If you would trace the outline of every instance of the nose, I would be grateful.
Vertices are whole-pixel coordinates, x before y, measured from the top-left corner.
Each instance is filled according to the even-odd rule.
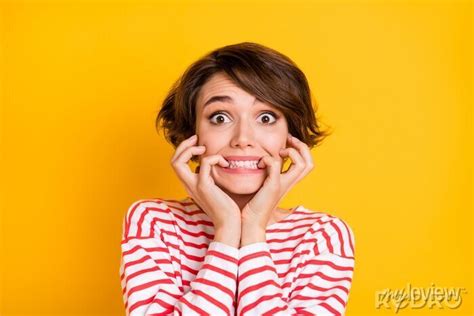
[[[244,120],[241,120],[235,127],[232,138],[231,145],[232,147],[236,147],[245,148],[249,146],[255,146],[255,140],[253,128],[249,123]]]

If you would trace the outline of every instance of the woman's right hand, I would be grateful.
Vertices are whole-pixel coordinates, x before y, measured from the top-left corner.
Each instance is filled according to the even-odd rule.
[[[171,160],[171,164],[180,180],[184,185],[187,192],[211,219],[217,232],[226,230],[229,234],[232,231],[239,231],[239,241],[240,239],[241,219],[239,207],[232,198],[216,185],[211,175],[211,167],[217,165],[224,167],[228,167],[229,163],[220,155],[213,155],[207,156],[201,159],[199,173],[192,172],[188,164],[189,160],[194,156],[201,155],[206,151],[205,146],[194,146],[197,142],[197,134],[181,142],[177,148]]]

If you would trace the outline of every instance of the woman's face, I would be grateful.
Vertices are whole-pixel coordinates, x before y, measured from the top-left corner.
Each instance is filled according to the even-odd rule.
[[[217,165],[212,168],[212,177],[218,186],[228,192],[235,194],[251,194],[257,192],[262,185],[267,175],[266,169],[259,169],[256,165],[262,156],[269,155],[281,161],[279,150],[286,147],[288,132],[287,122],[282,113],[268,104],[256,99],[256,97],[239,88],[229,77],[222,73],[216,73],[202,87],[198,95],[196,113],[196,126],[198,138],[198,145],[205,145],[206,151],[200,158],[217,154],[221,155],[231,164],[230,168],[224,168]]]

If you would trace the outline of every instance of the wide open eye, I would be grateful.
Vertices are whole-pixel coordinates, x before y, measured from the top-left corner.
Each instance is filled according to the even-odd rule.
[[[276,122],[277,118],[278,118],[276,114],[272,112],[264,112],[258,117],[262,119],[261,123],[262,122],[264,124],[272,124]]]
[[[227,115],[223,112],[220,111],[216,112],[215,112],[209,116],[209,119],[212,124],[219,125],[221,124],[230,122],[230,120],[226,121],[225,118],[229,119]]]

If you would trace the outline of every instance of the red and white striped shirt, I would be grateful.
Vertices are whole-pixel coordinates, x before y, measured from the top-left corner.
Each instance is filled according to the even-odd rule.
[[[343,220],[325,213],[312,211],[300,206],[291,209],[292,213],[281,220],[268,226],[266,232],[266,242],[258,242],[244,246],[239,249],[226,244],[214,241],[214,228],[211,220],[194,202],[190,197],[179,201],[159,199],[139,200],[131,205],[124,219],[121,249],[120,276],[126,315],[317,315],[344,315],[354,269],[354,237],[351,229]]]

